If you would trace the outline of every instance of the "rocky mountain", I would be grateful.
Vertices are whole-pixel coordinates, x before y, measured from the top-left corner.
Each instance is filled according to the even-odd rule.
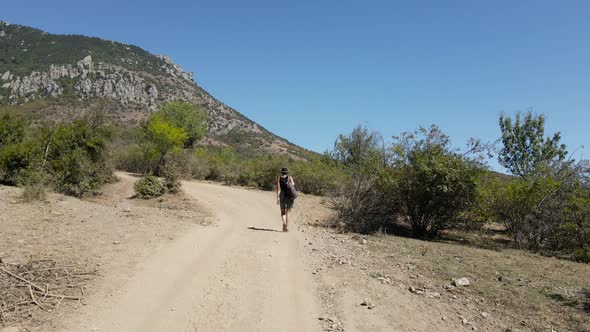
[[[187,100],[201,107],[208,114],[208,134],[203,143],[232,146],[244,154],[285,154],[295,158],[309,158],[313,153],[295,145],[268,131],[230,107],[217,100],[196,83],[192,72],[186,72],[166,56],[154,55],[136,46],[90,37],[75,35],[56,35],[32,28],[0,21],[0,106],[22,108],[44,115],[71,117],[85,110],[100,108],[106,109],[123,124],[134,125],[156,110],[162,102],[178,99]]]

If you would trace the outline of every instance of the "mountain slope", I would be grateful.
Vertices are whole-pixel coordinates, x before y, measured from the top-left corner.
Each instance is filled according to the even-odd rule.
[[[230,107],[217,100],[195,82],[192,73],[186,72],[178,65],[173,63],[169,57],[154,55],[138,47],[98,38],[75,35],[54,35],[29,27],[0,22],[0,105],[15,105],[36,110],[40,113],[71,116],[84,109],[107,108],[113,112],[122,123],[132,125],[145,118],[163,102],[176,99],[188,100],[202,108],[208,115],[208,136],[205,142],[217,145],[230,145],[243,154],[285,154],[295,158],[309,158],[313,153],[295,145],[268,131]]]

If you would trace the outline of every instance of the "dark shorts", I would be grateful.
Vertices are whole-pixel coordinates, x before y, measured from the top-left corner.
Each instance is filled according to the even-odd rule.
[[[286,193],[283,191],[281,191],[280,194],[280,205],[281,209],[292,209],[294,204],[294,198],[288,198],[286,197]]]

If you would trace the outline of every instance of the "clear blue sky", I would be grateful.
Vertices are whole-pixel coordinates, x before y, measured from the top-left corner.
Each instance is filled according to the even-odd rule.
[[[583,145],[587,147],[576,155],[589,158],[590,140],[590,2],[586,1],[346,1],[201,1],[80,1],[68,0],[40,1],[20,0],[3,3],[0,18],[9,22],[33,26],[54,33],[91,35],[137,45],[155,53],[169,55],[186,69],[195,72],[196,81],[216,97],[272,131],[302,146],[317,151],[331,148],[338,133],[348,132],[358,124],[367,125],[388,137],[435,122],[461,147],[470,136],[490,140],[499,137],[497,119],[500,112],[512,113],[532,106],[535,111],[547,115],[547,132],[560,131],[571,151]]]

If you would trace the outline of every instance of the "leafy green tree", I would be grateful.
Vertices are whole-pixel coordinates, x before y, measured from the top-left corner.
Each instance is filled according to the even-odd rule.
[[[461,213],[468,210],[475,202],[476,194],[476,183],[482,172],[482,168],[480,164],[457,153],[451,148],[449,137],[443,134],[438,127],[434,126],[427,128],[423,128],[413,133],[405,133],[395,139],[393,146],[393,162],[391,186],[388,190],[398,213],[411,228],[415,237],[435,237],[441,231],[450,227],[459,220]]]
[[[527,177],[539,175],[563,161],[566,157],[567,153],[565,144],[560,144],[561,137],[559,132],[550,137],[545,138],[544,134],[545,117],[542,115],[534,115],[529,110],[521,119],[521,114],[517,113],[514,120],[510,117],[503,115],[500,116],[499,123],[502,133],[502,139],[503,147],[499,154],[499,163],[511,172],[511,173],[520,177]]]
[[[184,147],[194,147],[205,134],[206,126],[206,114],[193,104],[187,101],[171,101],[162,105],[161,109],[157,112],[162,118],[164,120],[171,123],[176,127],[181,128],[185,131],[188,137],[184,143]]]
[[[379,145],[380,143],[385,144],[381,141],[381,137],[379,134],[359,125],[351,133],[347,135],[340,134],[337,139],[334,145],[334,149],[332,153],[332,157],[346,165],[351,166],[358,166],[362,164],[364,160],[371,157],[379,154],[383,155],[385,147],[383,145]]]
[[[149,159],[155,161],[154,170],[158,175],[165,163],[166,157],[170,154],[176,154],[181,151],[189,136],[184,129],[176,126],[171,122],[166,120],[164,116],[155,112],[144,125],[142,136],[142,141],[145,152]]]

